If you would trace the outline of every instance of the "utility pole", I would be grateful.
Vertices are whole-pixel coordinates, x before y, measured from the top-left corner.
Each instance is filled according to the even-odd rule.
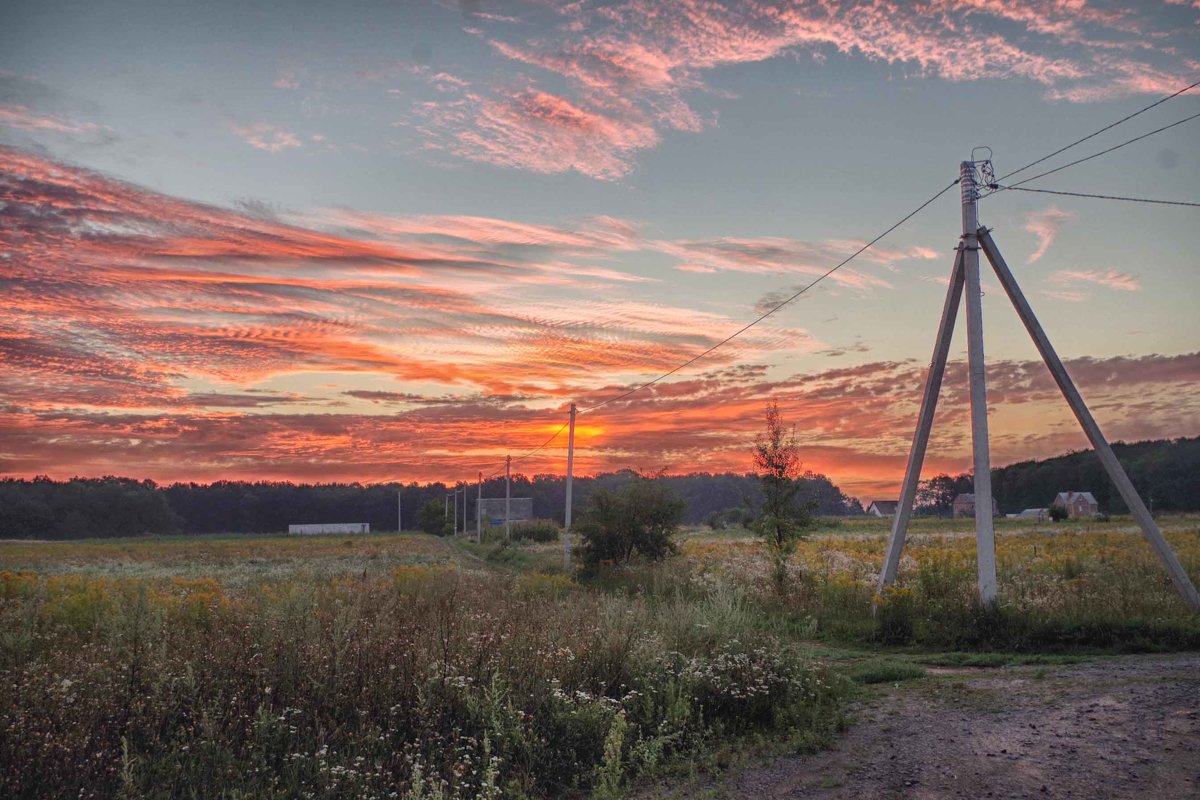
[[[963,161],[960,166],[960,180],[962,204],[962,252],[966,309],[974,481],[978,587],[981,603],[987,607],[996,603],[997,585],[995,557],[993,499],[991,484],[982,311],[981,302],[977,208],[978,193],[975,181],[975,165],[973,161]]]
[[[468,485],[465,481],[461,483],[462,503],[462,533],[465,537],[467,533],[467,493]]]
[[[1114,485],[1161,561],[1184,600],[1192,609],[1200,611],[1200,595],[1151,515],[1082,398],[990,235],[986,229],[980,228],[980,240],[987,257],[1060,390]]]
[[[458,504],[457,497],[458,491],[456,488],[451,496],[453,503],[453,535],[457,535],[458,531]]]
[[[575,403],[571,403],[570,408],[568,444],[565,495],[563,568],[569,571],[571,563],[571,537],[573,490],[573,460],[575,425],[577,409]]]
[[[993,510],[988,437],[979,262],[979,250],[983,251],[1034,344],[1105,469],[1187,605],[1200,612],[1200,595],[1159,529],[1087,407],[987,229],[978,225],[976,170],[979,166],[986,183],[991,183],[991,162],[987,160],[961,162],[962,235],[951,277],[904,480],[901,499],[894,518],[878,588],[880,592],[893,583],[905,538],[937,401],[961,293],[965,292],[970,386],[979,595],[983,605],[994,605],[997,597]]]
[[[963,247],[960,243],[949,284],[923,396],[900,499],[893,521],[883,568],[880,574],[877,592],[881,594],[884,588],[892,584],[895,578],[915,500],[922,466],[935,413],[963,288]]]
[[[476,542],[481,544],[482,522],[481,510],[482,490],[482,484],[483,478],[481,470],[478,474],[477,492],[476,515],[477,528],[476,533]]]
[[[511,520],[510,505],[511,501],[510,492],[511,466],[511,456],[506,455],[505,464],[505,537],[506,541],[510,538],[511,528]]]
[[[403,528],[402,523],[402,489],[398,489],[397,496],[398,532],[402,532]]]

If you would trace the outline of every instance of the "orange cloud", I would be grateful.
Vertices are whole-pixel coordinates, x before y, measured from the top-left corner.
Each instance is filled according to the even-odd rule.
[[[6,312],[0,320],[0,473],[17,475],[126,473],[160,479],[274,478],[367,480],[452,478],[538,446],[565,417],[566,402],[592,407],[712,346],[743,321],[622,294],[629,283],[614,276],[600,293],[565,276],[553,300],[497,291],[496,275],[533,281],[630,252],[705,256],[713,264],[769,264],[784,258],[828,258],[842,244],[763,240],[663,241],[645,237],[635,223],[604,218],[564,227],[465,217],[400,218],[319,211],[301,225],[178,200],[17,150],[0,149],[0,279],[6,283]],[[807,464],[860,494],[888,491],[900,478],[925,371],[916,362],[880,362],[781,377],[759,362],[781,349],[816,352],[826,347],[804,329],[775,323],[757,327],[704,361],[702,374],[684,373],[580,417],[578,467],[582,474],[631,466],[675,471],[745,469],[765,403],[775,399],[801,434]],[[1193,386],[1200,377],[1200,354],[1073,361],[1070,368],[1113,438],[1180,434],[1179,421],[1200,418]],[[1069,418],[1041,365],[1001,360],[988,365],[997,461],[1047,454],[1083,442],[1063,437]],[[929,469],[960,470],[968,464],[965,371],[950,365]],[[563,440],[519,463],[525,472],[561,471]],[[1132,276],[1099,272],[1075,278],[1128,289]],[[919,250],[897,249],[878,258],[925,257]]]
[[[4,474],[107,474],[118,463],[123,471],[160,480],[246,478],[376,480],[450,480],[501,467],[505,454],[517,456],[543,443],[566,419],[566,406],[534,407],[529,397],[500,398],[465,395],[430,398],[404,393],[375,393],[390,406],[386,414],[273,412],[253,414],[240,409],[296,402],[294,397],[250,394],[208,400],[209,410],[187,409],[155,414],[55,409],[6,410],[0,417],[0,434],[5,440]],[[576,464],[578,475],[631,467],[674,472],[750,469],[750,445],[767,402],[776,399],[787,422],[796,424],[806,468],[829,475],[848,492],[866,498],[893,495],[903,472],[925,367],[909,362],[878,362],[771,381],[755,366],[716,370],[651,389],[578,418]],[[1179,429],[1178,419],[1199,419],[1200,404],[1191,388],[1200,377],[1200,352],[1181,356],[1074,360],[1067,366],[1113,440],[1196,433]],[[1038,362],[1001,361],[988,366],[994,458],[1000,464],[1086,446],[1045,368]],[[970,458],[965,364],[951,363],[925,473],[967,470]],[[543,450],[517,464],[525,474],[560,473],[564,468],[565,433]],[[611,396],[612,386],[576,398],[583,407]]]

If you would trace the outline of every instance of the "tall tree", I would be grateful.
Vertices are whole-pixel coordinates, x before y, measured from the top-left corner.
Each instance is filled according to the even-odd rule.
[[[794,427],[788,429],[782,420],[776,403],[772,402],[766,409],[764,430],[755,440],[754,459],[762,488],[762,505],[751,526],[764,542],[772,561],[774,579],[779,590],[783,591],[786,586],[789,562],[796,544],[813,524],[812,513],[815,504],[800,501],[798,496],[803,486],[799,479],[803,472]]]

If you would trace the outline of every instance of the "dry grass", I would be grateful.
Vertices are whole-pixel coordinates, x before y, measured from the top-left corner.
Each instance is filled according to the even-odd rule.
[[[215,536],[0,544],[0,796],[9,797],[396,797],[400,798],[621,796],[632,781],[702,764],[730,741],[814,743],[837,728],[845,685],[813,655],[896,643],[906,648],[1043,652],[1200,647],[1200,620],[1183,606],[1147,544],[1127,520],[1085,525],[999,524],[1000,610],[980,609],[974,600],[974,547],[970,521],[922,521],[911,534],[897,588],[876,599],[875,581],[886,540],[886,520],[856,520],[819,530],[797,547],[789,590],[777,592],[763,547],[744,532],[687,532],[678,559],[603,574],[585,585],[558,570],[559,543],[499,548],[419,535],[341,537]],[[1194,579],[1200,580],[1200,521],[1193,517],[1164,520],[1166,534]]]

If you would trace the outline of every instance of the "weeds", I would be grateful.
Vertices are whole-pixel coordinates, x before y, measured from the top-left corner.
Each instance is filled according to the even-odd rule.
[[[722,735],[775,730],[810,732],[828,729],[838,717],[842,687],[836,679],[788,647],[746,628],[735,599],[719,599],[695,613],[739,629],[743,639],[716,644],[677,625],[659,626],[646,599],[582,592],[564,575],[472,575],[453,569],[405,566],[381,576],[271,582],[231,592],[217,582],[83,578],[5,574],[0,609],[6,630],[24,625],[24,635],[4,638],[0,679],[8,689],[0,723],[0,797],[202,796],[407,797],[427,798],[617,796],[640,777],[701,753]]]

